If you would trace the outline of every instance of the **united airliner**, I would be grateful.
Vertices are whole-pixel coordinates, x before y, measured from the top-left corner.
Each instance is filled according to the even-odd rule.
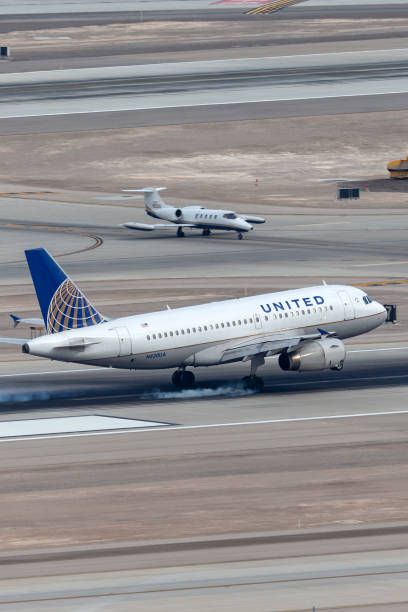
[[[341,370],[346,357],[344,339],[366,333],[381,325],[386,319],[386,309],[357,287],[338,285],[321,285],[181,308],[151,312],[109,320],[96,309],[45,249],[26,250],[27,260],[38,299],[47,333],[32,340],[10,340],[21,343],[24,353],[65,362],[137,370],[175,368],[171,381],[178,389],[194,386],[194,375],[190,368],[248,361],[249,373],[243,380],[244,387],[259,391],[263,390],[263,380],[255,374],[269,356],[278,356],[279,367],[286,371]]]

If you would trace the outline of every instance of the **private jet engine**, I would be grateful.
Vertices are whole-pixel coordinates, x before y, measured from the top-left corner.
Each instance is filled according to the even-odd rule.
[[[182,210],[180,209],[176,209],[174,212],[175,218],[179,220],[182,216]]]
[[[282,370],[287,371],[307,371],[328,369],[339,370],[343,369],[343,363],[346,356],[346,348],[343,342],[336,338],[329,338],[304,342],[298,349],[291,352],[285,352],[280,355],[279,360],[279,365]]]

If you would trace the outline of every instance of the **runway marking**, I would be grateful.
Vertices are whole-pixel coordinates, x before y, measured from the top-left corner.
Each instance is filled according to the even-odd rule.
[[[406,284],[408,283],[408,279],[398,279],[394,280],[384,281],[370,282],[355,284],[353,284],[353,286],[358,287],[369,287],[393,285]]]
[[[374,267],[381,266],[394,265],[407,264],[408,260],[401,260],[399,261],[380,262],[376,263],[357,264],[353,264],[352,267]]]
[[[113,431],[104,431],[60,434],[54,435],[30,436],[10,438],[0,438],[0,443],[4,443],[22,441],[31,441],[51,439],[91,436],[108,435],[143,433],[149,433],[161,431],[174,432],[190,430],[221,428],[262,425],[271,424],[309,422],[343,419],[389,416],[403,415],[408,414],[408,410],[400,410],[398,411],[391,411],[343,414],[337,415],[327,415],[307,417],[297,417],[282,419],[274,419],[254,421],[248,421],[224,423],[215,423],[196,425],[177,425],[157,426],[153,428],[149,427],[142,429],[133,429]]]
[[[395,350],[407,350],[408,348],[408,347],[402,346],[404,347],[394,347],[386,348],[366,349],[352,350],[346,351],[349,353],[355,353],[374,352],[388,351]]]
[[[346,224],[350,224],[353,222],[349,221],[341,221],[337,222],[327,222],[323,223],[305,224],[299,224],[291,226],[286,226],[279,229],[284,229],[288,228],[291,229],[295,227],[314,227],[331,225]]]
[[[112,597],[120,597],[134,595],[146,595],[150,594],[210,590],[229,589],[236,587],[280,584],[303,583],[301,582],[310,583],[317,581],[328,581],[350,579],[364,577],[386,576],[403,575],[408,573],[407,569],[396,569],[398,570],[380,571],[361,571],[337,574],[312,576],[277,578],[240,581],[232,581],[219,584],[201,584],[197,585],[142,588],[139,590],[133,590],[107,591],[100,593],[86,593],[70,595],[49,596],[26,599],[5,600],[0,602],[0,605],[5,605],[27,603],[34,603],[55,601],[67,601],[85,599],[96,599]],[[306,612],[306,608],[296,610],[290,609],[294,612]],[[402,603],[408,602],[396,602],[392,601],[391,605]],[[370,604],[362,604],[363,608]],[[347,606],[356,609],[356,606]],[[329,608],[334,611],[337,607],[335,608]],[[343,605],[340,608],[345,609]]]
[[[408,93],[408,84],[399,90],[386,92],[376,91],[345,94],[319,95],[315,96],[275,97],[256,99],[245,99],[241,98],[237,100],[202,102],[204,103],[193,102],[182,104],[143,105],[126,106],[114,109],[110,108],[78,110],[72,112],[60,111],[56,111],[52,113],[16,114],[8,114],[0,115],[0,119],[23,118],[52,117],[56,116],[69,117],[77,115],[82,115],[102,113],[132,112],[142,110],[156,110],[169,109],[210,107],[243,104],[254,104],[306,100],[319,100],[340,99],[352,97],[356,98],[370,96],[383,96],[398,95]]]
[[[82,372],[95,371],[106,370],[104,371],[110,370],[110,368],[100,367],[102,368],[93,367],[95,368],[78,369],[62,370],[52,371],[30,372],[21,373],[3,374],[0,375],[0,378],[10,377],[23,376],[50,375],[56,374],[75,373]]]
[[[253,9],[252,9],[245,13],[247,15],[270,14],[277,11],[282,10],[282,9],[305,1],[306,0],[271,0],[273,1],[258,7]]]
[[[102,415],[93,414],[89,415],[52,417],[48,418],[23,419],[0,422],[0,438],[26,438],[31,439],[35,436],[64,434],[71,433],[103,431],[114,430],[119,430],[170,425],[170,423],[121,417],[116,417],[108,415]]]
[[[0,197],[11,197],[20,196],[35,195],[50,194],[54,194],[59,192],[47,191],[39,191],[33,192],[29,191],[31,192],[14,192],[0,193]]]
[[[76,228],[63,227],[59,226],[40,225],[6,222],[0,222],[0,227],[8,227],[31,230],[42,230],[68,233],[92,239],[94,243],[87,247],[69,252],[59,253],[53,255],[56,257],[61,257],[80,253],[95,249],[103,244],[103,238]],[[20,263],[26,260],[17,260],[15,261],[8,261],[7,264]]]

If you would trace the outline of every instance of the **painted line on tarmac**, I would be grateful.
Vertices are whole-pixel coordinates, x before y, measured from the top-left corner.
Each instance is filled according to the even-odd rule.
[[[348,353],[358,353],[373,352],[390,351],[403,350],[407,350],[408,346],[404,346],[402,347],[398,347],[382,348],[370,349],[350,350],[346,352]]]
[[[110,370],[110,368],[101,367],[103,368],[96,368],[78,369],[62,370],[52,371],[30,372],[21,373],[3,374],[0,375],[0,378],[12,377],[21,376],[50,375],[54,374],[77,373],[82,372],[106,370]]]
[[[98,109],[76,110],[69,112],[65,110],[48,113],[44,112],[11,114],[5,113],[0,115],[0,119],[51,117],[63,116],[70,117],[78,115],[87,115],[105,113],[132,112],[142,110],[156,110],[186,108],[194,108],[224,106],[242,104],[254,104],[292,101],[311,100],[325,100],[334,99],[357,98],[369,96],[385,96],[405,94],[408,93],[408,85],[391,91],[371,91],[355,93],[327,94],[328,93],[314,96],[293,96],[271,97],[256,99],[242,99],[236,100],[232,99],[225,101],[194,102],[174,104],[158,104],[151,105],[146,103],[143,105],[137,104],[115,108],[109,107]]]
[[[87,432],[37,436],[26,436],[17,438],[0,438],[0,443],[44,440],[62,438],[83,437],[107,435],[146,433],[162,431],[175,432],[190,430],[251,426],[271,424],[309,422],[345,419],[377,417],[387,416],[408,415],[408,410],[401,410],[399,411],[389,411],[361,413],[355,413],[335,415],[327,415],[307,417],[298,417],[282,419],[276,419],[253,421],[234,422],[226,423],[214,423],[198,425],[190,425],[186,426],[180,425],[167,426],[141,429],[112,431],[101,431],[97,432],[93,431]]]
[[[72,251],[54,254],[55,257],[59,257],[81,253],[97,248],[103,244],[103,239],[99,236],[90,233],[80,229],[60,226],[55,226],[43,225],[6,222],[0,222],[0,229],[9,227],[26,230],[31,230],[63,232],[78,236],[84,237],[92,239],[94,243],[87,247]],[[11,264],[24,262],[24,260],[7,261],[6,263]]]

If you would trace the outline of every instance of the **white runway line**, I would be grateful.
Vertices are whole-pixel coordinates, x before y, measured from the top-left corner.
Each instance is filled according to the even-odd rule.
[[[161,431],[174,432],[190,430],[250,426],[273,424],[323,421],[328,420],[377,417],[403,415],[408,414],[408,410],[402,410],[400,411],[378,412],[315,416],[309,417],[298,417],[282,419],[278,419],[224,423],[215,423],[198,425],[180,426],[174,425],[158,426],[151,428],[148,426],[142,429],[133,429],[113,431],[95,431],[83,433],[72,433],[55,435],[29,436],[17,438],[0,438],[0,443],[22,441],[44,440],[49,439],[92,436],[141,433],[148,433]]]
[[[20,376],[27,376],[46,375],[50,375],[70,373],[75,373],[93,371],[108,370],[111,368],[101,368],[95,367],[93,368],[79,369],[61,370],[51,371],[29,372],[23,373],[1,374],[0,377],[1,378]]]
[[[14,420],[0,422],[0,438],[17,438],[39,436],[53,434],[64,434],[71,433],[75,435],[80,432],[95,432],[99,430],[118,430],[160,426],[167,425],[167,423],[127,418],[96,415],[82,415],[84,416],[58,417]]]

